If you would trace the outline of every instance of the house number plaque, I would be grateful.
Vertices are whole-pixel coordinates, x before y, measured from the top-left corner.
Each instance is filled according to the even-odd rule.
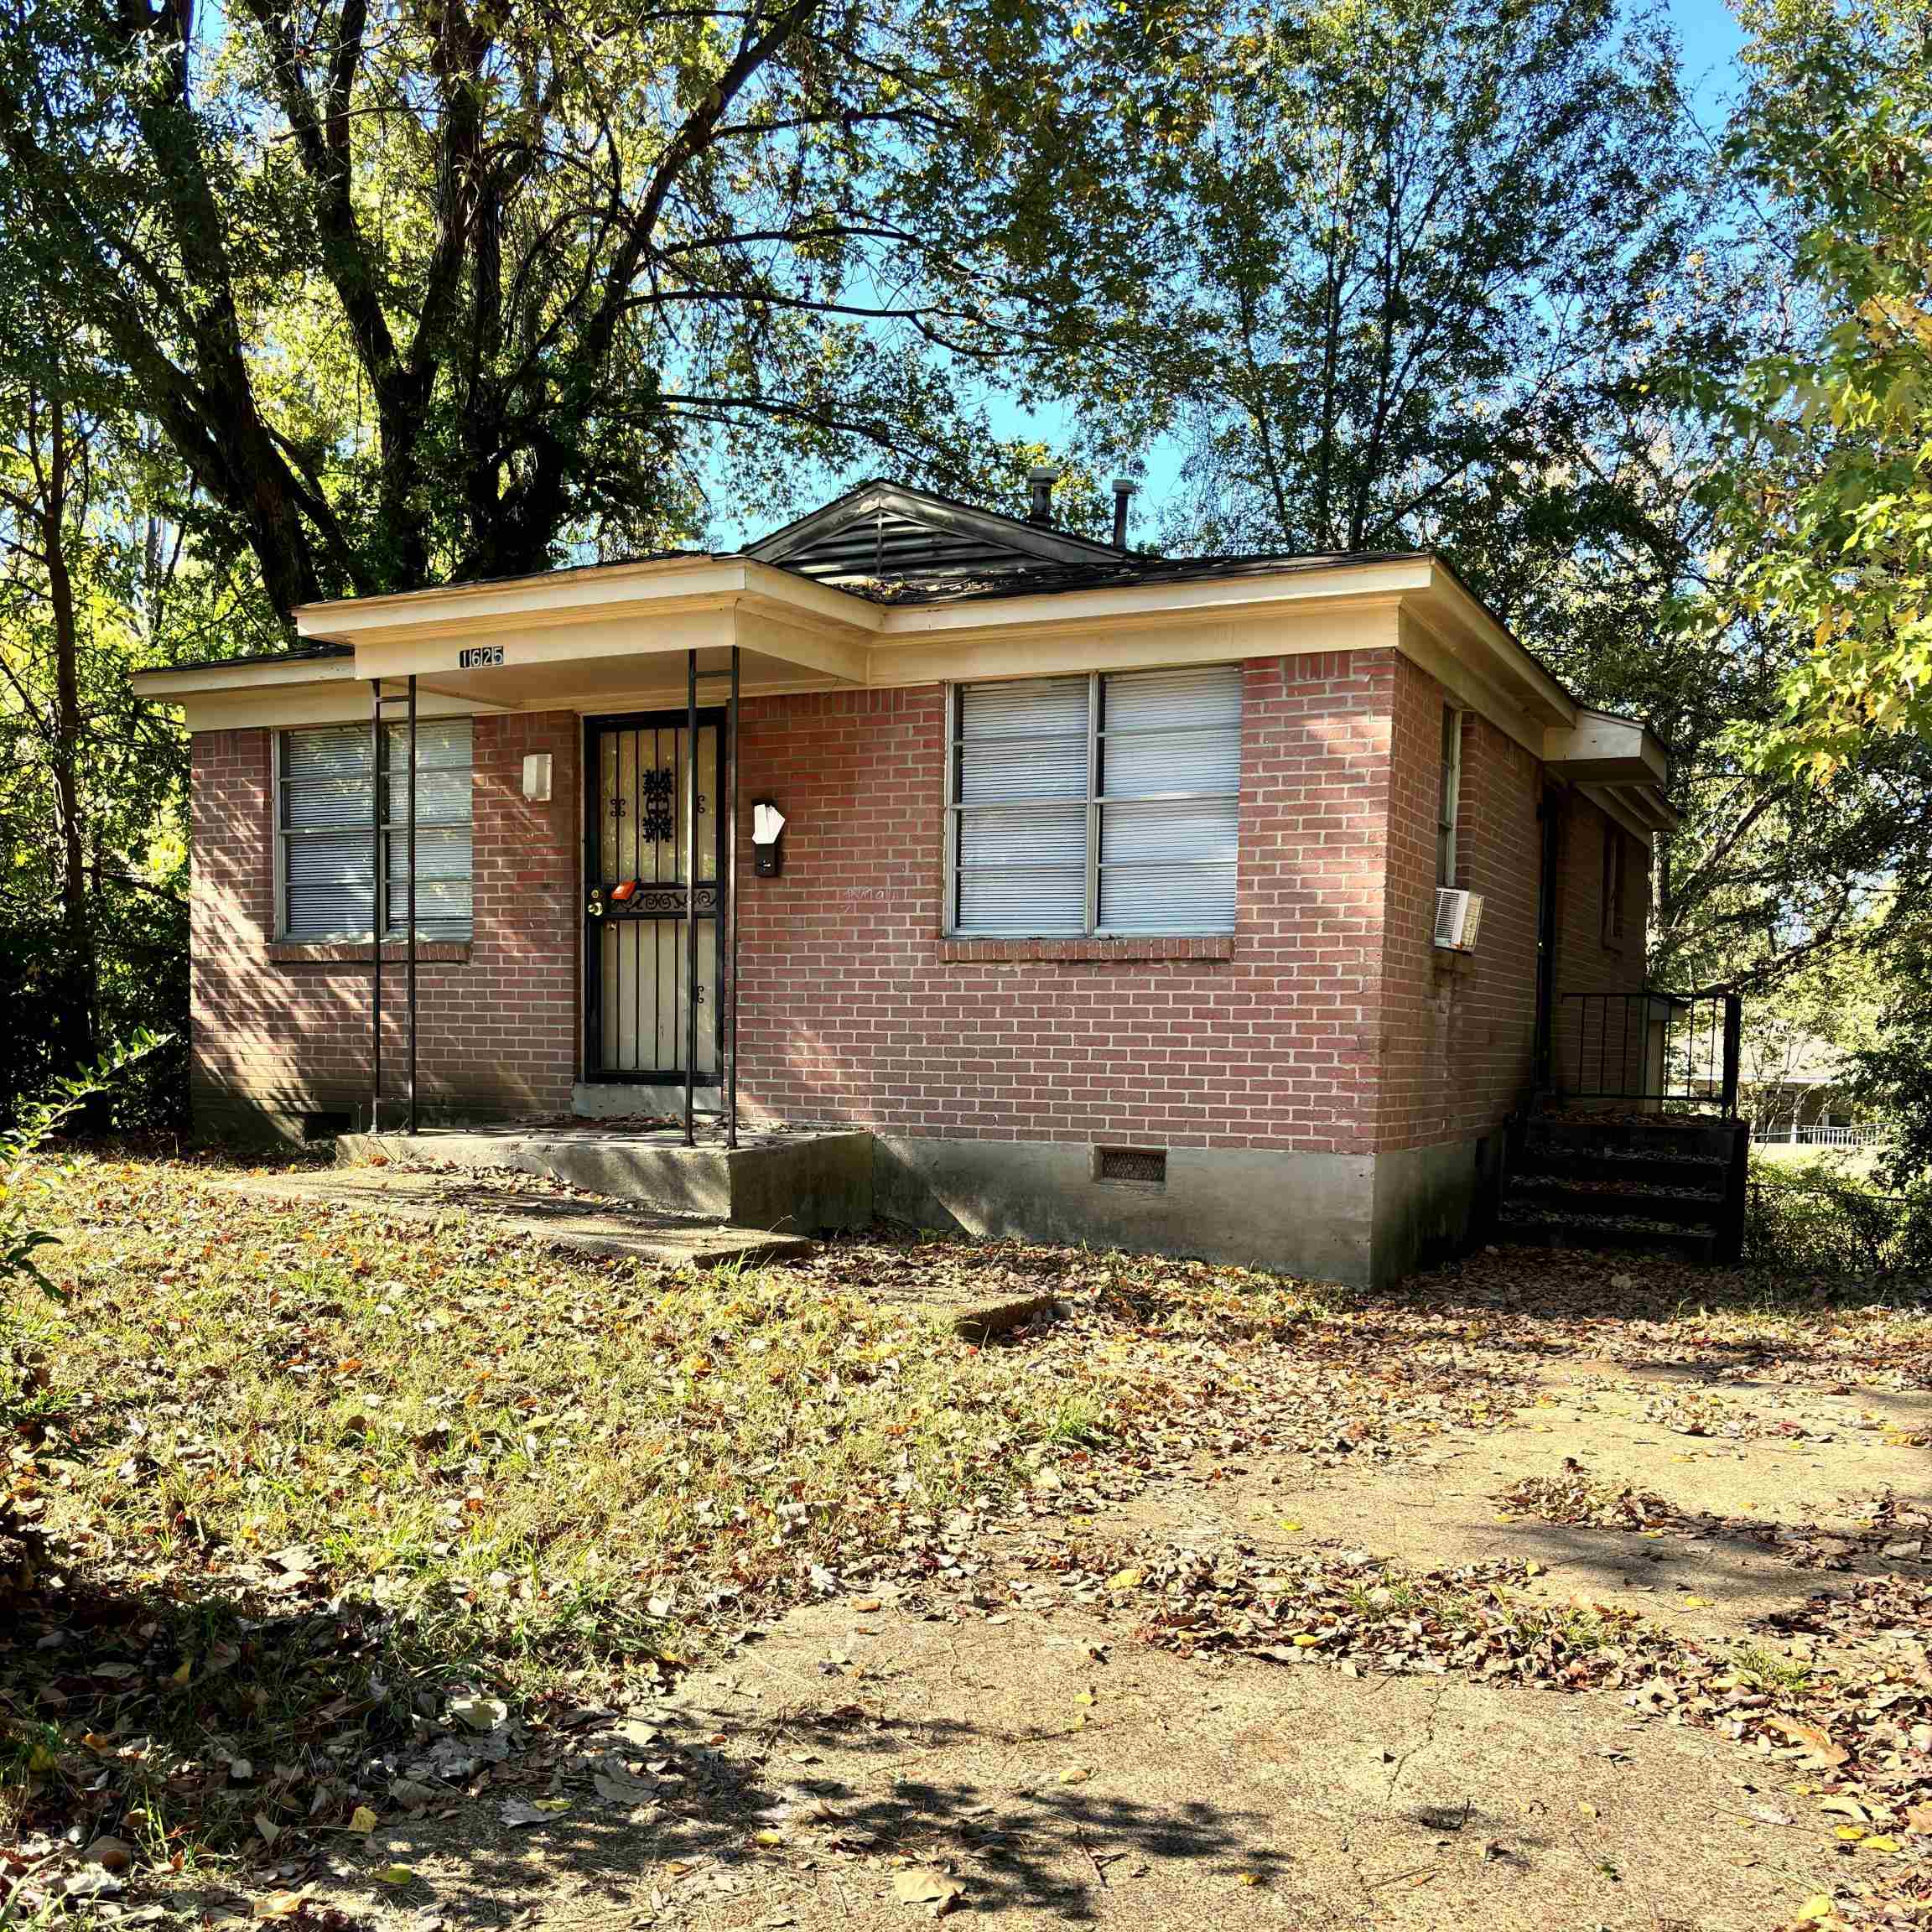
[[[465,647],[460,650],[458,668],[465,670],[473,668],[504,666],[506,660],[506,647],[501,645]]]

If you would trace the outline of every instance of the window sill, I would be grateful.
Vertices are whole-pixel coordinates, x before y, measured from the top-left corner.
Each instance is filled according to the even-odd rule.
[[[299,942],[271,941],[267,955],[271,963],[372,964],[374,950],[367,941]],[[461,963],[470,959],[471,941],[418,941],[417,956],[418,963]],[[384,962],[404,963],[408,958],[406,944],[400,941],[385,941],[382,952]]]
[[[1475,969],[1476,957],[1473,952],[1436,945],[1432,947],[1433,965],[1436,972],[1446,976],[1459,978],[1470,976]]]
[[[942,937],[937,943],[942,963],[1093,961],[1096,962],[1174,959],[1225,959],[1232,958],[1235,944],[1233,934],[1150,936],[1138,937]]]

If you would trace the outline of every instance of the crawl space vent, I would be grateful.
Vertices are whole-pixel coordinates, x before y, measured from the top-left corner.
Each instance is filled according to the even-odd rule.
[[[1162,1187],[1166,1180],[1166,1150],[1111,1147],[1096,1149],[1096,1179]]]

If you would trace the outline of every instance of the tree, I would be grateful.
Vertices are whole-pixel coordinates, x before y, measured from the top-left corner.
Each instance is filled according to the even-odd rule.
[[[899,449],[917,473],[961,483],[996,457],[951,376],[1072,345],[1092,324],[1083,294],[1131,291],[1105,115],[1051,0],[751,0],[750,6],[612,6],[604,0],[487,9],[463,0],[243,0],[204,33],[188,0],[10,0],[0,78],[0,222],[108,349],[205,500],[247,538],[278,612],[313,598],[547,569],[574,546],[606,555],[683,538],[701,522],[706,450],[746,461],[750,435],[801,460],[842,463],[868,445]]]
[[[0,998],[9,1020],[0,1033],[0,1119],[15,1096],[75,1072],[143,1028],[182,1029],[185,1020],[184,747],[169,723],[131,698],[128,671],[179,654],[207,654],[209,631],[237,636],[233,582],[187,555],[177,475],[143,425],[128,413],[117,378],[68,319],[8,278],[0,249]],[[126,1119],[172,1119],[182,1054],[144,1056],[138,1079],[117,1084],[112,1105]]]
[[[1699,532],[1655,646],[1658,678],[1682,693],[1659,717],[1679,746],[1686,827],[1669,842],[1660,875],[1656,958],[1671,982],[1766,988],[1843,952],[1888,972],[1887,954],[1922,927],[1932,900],[1932,713],[1924,700],[1932,496],[1925,480],[1932,321],[1924,305],[1932,263],[1932,99],[1919,12],[1828,0],[1758,0],[1743,9],[1751,86],[1723,150],[1736,186],[1732,223],[1763,266],[1751,299],[1738,307],[1753,352],[1735,367],[1685,356],[1658,377],[1685,418],[1701,423],[1706,446],[1690,479]]]
[[[1873,733],[1932,737],[1932,18],[1922,7],[1877,0],[1749,0],[1742,14],[1753,36],[1744,57],[1753,81],[1731,147],[1735,163],[1794,231],[1793,277],[1812,325],[1805,341],[1754,360],[1736,387],[1717,395],[1728,437],[1715,498],[1731,563],[1725,584],[1704,611],[1707,634],[1743,621],[1774,635],[1783,662],[1781,713],[1752,742],[1760,763],[1829,778],[1861,763]]]
[[[1354,551],[1439,545],[1472,567],[1479,588],[1508,603],[1592,527],[1623,514],[1625,496],[1598,453],[1621,428],[1617,395],[1656,341],[1659,283],[1681,262],[1697,186],[1667,38],[1645,20],[1623,34],[1611,0],[1329,0],[1314,8],[1264,3],[1235,17],[1202,81],[1208,103],[1199,140],[1176,142],[1164,172],[1163,299],[1094,370],[1094,434],[1135,390],[1171,397],[1169,417],[1188,445],[1187,503],[1170,537],[1208,549]]]

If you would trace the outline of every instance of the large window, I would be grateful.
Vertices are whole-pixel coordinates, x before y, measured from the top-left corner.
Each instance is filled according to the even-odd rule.
[[[278,782],[278,838],[282,935],[296,941],[367,937],[373,924],[371,734],[367,725],[342,725],[280,734]],[[418,722],[417,834],[417,923],[419,937],[466,940],[471,932],[471,728],[468,718]],[[388,724],[383,731],[384,820],[380,917],[386,935],[401,935],[407,919],[408,883],[407,802],[408,733],[403,724]]]
[[[960,686],[954,695],[950,815],[950,927],[963,935],[1041,937],[1224,933],[1234,929],[1242,679],[1239,665]]]

